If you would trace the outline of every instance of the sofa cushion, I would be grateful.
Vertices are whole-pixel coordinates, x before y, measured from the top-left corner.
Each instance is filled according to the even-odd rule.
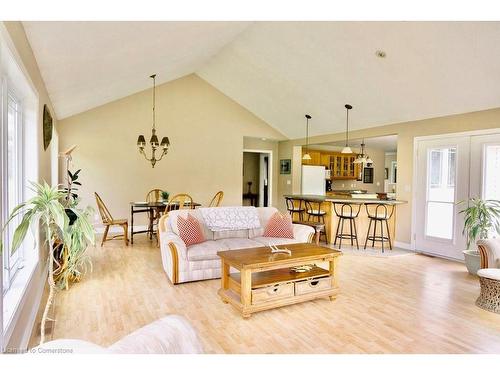
[[[255,237],[251,239],[261,244],[261,246],[269,246],[270,244],[277,245],[283,245],[296,243],[299,242],[295,239],[284,238],[272,237],[265,237],[261,236],[263,237]]]
[[[277,211],[269,220],[266,225],[264,233],[264,237],[270,237],[287,238],[294,239],[292,220],[291,216],[287,214],[284,215]]]
[[[219,259],[216,252],[220,251],[229,250],[229,248],[222,240],[216,241],[210,240],[197,244],[193,245],[187,248],[187,257],[189,261],[197,261],[212,260]]]
[[[225,239],[217,241],[217,242],[221,242],[226,246],[227,246],[229,250],[243,249],[248,248],[260,247],[263,245],[251,239],[243,238],[227,238],[229,239]]]
[[[248,239],[249,235],[249,230],[245,229],[243,230],[235,230],[221,231],[217,231],[213,232],[213,239],[216,240],[231,238],[239,238]]]
[[[258,237],[259,237],[263,236],[264,232],[264,228],[265,228],[270,218],[278,211],[276,208],[272,207],[259,207],[257,210],[259,215],[259,219],[261,226],[260,228],[254,229],[249,230],[249,238]]]
[[[189,214],[196,218],[198,221],[202,230],[205,239],[209,240],[213,240],[213,232],[209,230],[206,226],[203,218],[199,210],[195,209],[184,209],[182,210],[173,210],[168,213],[168,219],[171,230],[177,235],[179,235],[179,230],[177,224],[177,218],[180,216],[186,219]]]
[[[194,217],[190,214],[188,214],[186,219],[181,216],[177,216],[177,226],[179,231],[179,235],[187,247],[188,246],[206,241],[202,231],[199,221]]]

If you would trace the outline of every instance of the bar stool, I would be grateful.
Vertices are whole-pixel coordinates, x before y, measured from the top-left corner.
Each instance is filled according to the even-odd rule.
[[[302,206],[303,199],[296,199],[289,197],[285,197],[287,210],[292,218],[293,220],[294,214],[294,213],[298,213],[299,221],[303,221],[304,219],[303,214],[305,210]]]
[[[366,238],[365,240],[364,249],[366,249],[367,243],[370,239],[372,242],[372,247],[374,247],[376,241],[381,243],[382,249],[382,253],[384,253],[384,242],[388,241],[390,250],[392,250],[392,245],[391,241],[389,228],[388,221],[392,216],[394,212],[394,205],[390,205],[390,210],[388,209],[388,205],[380,203],[366,203],[365,206],[368,217],[370,220]],[[380,223],[380,235],[377,235],[376,232],[377,223]],[[374,225],[372,235],[370,235],[370,230],[373,221]],[[387,236],[384,235],[384,222],[387,232]]]
[[[304,200],[305,206],[305,211],[308,215],[307,220],[311,222],[313,222],[325,224],[325,220],[324,218],[326,214],[326,211],[321,210],[321,206],[322,202],[320,201],[314,201]],[[325,238],[325,240],[328,244],[328,238],[325,230],[324,232],[321,232],[320,236],[324,234]],[[318,205],[317,209],[313,209],[312,203],[317,203]],[[313,220],[310,220],[312,216]]]
[[[359,250],[359,247],[357,235],[356,220],[355,220],[358,216],[362,205],[356,204],[357,210],[349,203],[333,203],[335,213],[338,218],[338,221],[334,243],[335,246],[339,238],[339,247],[341,249],[342,239],[346,239],[350,240],[352,247],[354,244],[355,239],[357,249]],[[344,232],[344,224],[346,220],[348,220],[350,229],[349,233]]]

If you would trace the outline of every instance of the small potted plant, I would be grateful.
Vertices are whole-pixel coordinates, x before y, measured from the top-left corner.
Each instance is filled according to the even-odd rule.
[[[170,193],[166,191],[162,191],[161,194],[162,199],[164,202],[168,202],[169,194]]]
[[[475,244],[478,239],[486,239],[493,229],[497,234],[500,233],[500,201],[496,200],[485,200],[478,198],[472,198],[467,201],[459,202],[459,205],[468,205],[459,212],[464,214],[464,223],[463,234],[467,236],[467,250],[463,251],[466,266],[469,273],[475,276],[480,267],[480,255],[477,249],[470,249],[471,244]]]

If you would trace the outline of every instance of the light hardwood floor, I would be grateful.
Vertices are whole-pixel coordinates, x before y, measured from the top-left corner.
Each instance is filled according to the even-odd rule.
[[[103,248],[97,247],[90,250],[94,266],[93,272],[69,290],[57,294],[56,319],[53,338],[79,338],[106,346],[134,330],[167,314],[181,314],[196,327],[207,353],[500,353],[500,316],[477,308],[474,303],[479,291],[478,280],[466,273],[465,266],[459,263],[418,255],[380,258],[346,255],[340,258],[340,293],[336,301],[331,302],[327,298],[254,314],[246,321],[229,305],[222,303],[217,295],[220,280],[203,281],[174,286],[169,283],[162,269],[159,251],[149,240],[138,236],[133,246],[124,247],[121,241],[107,242]]]

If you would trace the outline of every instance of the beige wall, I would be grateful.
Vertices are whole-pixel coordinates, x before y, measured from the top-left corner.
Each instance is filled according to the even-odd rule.
[[[57,147],[54,151],[49,147],[45,152],[43,148],[42,123],[43,108],[44,104],[48,105],[53,116],[54,120],[54,129],[57,124],[52,106],[43,81],[38,68],[37,63],[27,39],[21,22],[2,22],[13,44],[15,51],[22,62],[25,73],[29,76],[38,95],[38,113],[37,126],[40,130],[37,135],[38,153],[39,181],[46,180],[49,184],[58,170],[51,169],[51,157],[57,157]],[[40,253],[40,261],[35,270],[21,302],[21,306],[16,324],[13,332],[6,346],[11,347],[20,347],[25,345],[32,328],[33,318],[37,311],[42,291],[46,281],[45,266],[45,257]],[[39,253],[41,248],[38,249]]]
[[[81,191],[82,203],[95,206],[93,191],[99,192],[114,217],[129,218],[129,202],[144,200],[149,189],[158,188],[167,190],[172,194],[183,192],[190,193],[195,201],[206,205],[219,189],[225,192],[223,205],[240,205],[242,200],[242,178],[243,147],[256,148],[260,146],[277,151],[277,142],[259,142],[245,139],[244,145],[244,137],[264,137],[270,139],[285,139],[278,132],[196,75],[190,75],[157,87],[157,133],[159,137],[168,136],[171,142],[170,152],[153,168],[139,153],[136,146],[138,133],[144,134],[149,139],[151,123],[151,90],[146,90],[60,121],[60,147],[64,148],[76,143],[77,147],[73,154],[74,168],[82,168],[81,177],[82,186]],[[136,216],[140,223],[145,223],[145,217]]]
[[[408,204],[398,206],[396,233],[396,241],[410,244],[411,240],[412,194],[413,162],[413,143],[415,137],[487,129],[500,128],[500,108],[488,110],[436,118],[389,125],[354,131],[350,135],[352,139],[366,138],[387,135],[398,135],[397,150],[398,175],[397,188],[397,198],[408,201]],[[279,143],[279,158],[292,158],[293,146],[306,144],[304,138],[295,140],[283,141]],[[334,134],[311,137],[309,143],[322,143],[340,141],[346,136],[343,132]],[[286,177],[280,176],[278,194],[281,198],[285,194],[289,194],[294,190],[294,186],[286,184]],[[297,181],[296,177],[292,181]]]

